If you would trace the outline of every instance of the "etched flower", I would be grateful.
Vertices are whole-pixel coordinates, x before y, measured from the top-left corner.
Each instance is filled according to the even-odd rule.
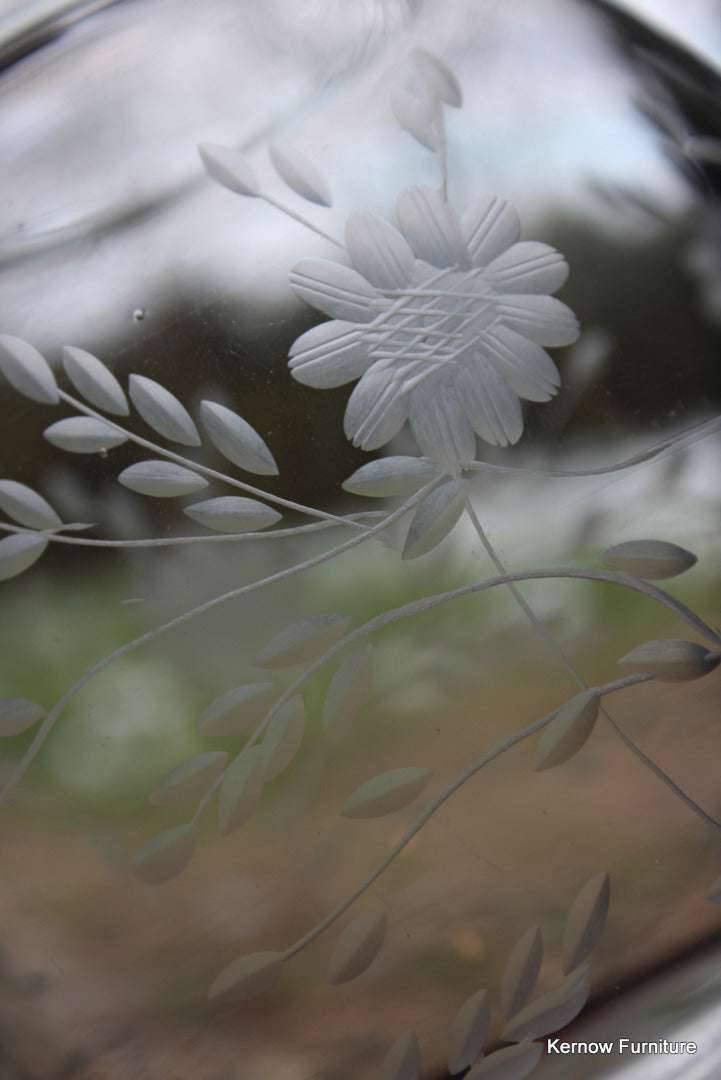
[[[518,242],[520,224],[514,208],[496,197],[479,198],[460,217],[435,189],[416,187],[402,191],[396,207],[400,230],[370,213],[353,213],[346,224],[345,239],[351,267],[325,259],[304,259],[291,270],[290,283],[299,296],[332,318],[301,335],[291,347],[289,364],[294,378],[309,386],[328,389],[360,378],[348,401],[344,426],[347,437],[366,450],[377,449],[395,436],[407,419],[423,455],[446,466],[456,467],[475,458],[475,435],[494,445],[516,443],[524,429],[520,399],[545,402],[558,390],[560,379],[555,365],[542,346],[561,346],[577,340],[578,322],[569,307],[549,295],[563,284],[569,268],[561,255],[545,243]]]

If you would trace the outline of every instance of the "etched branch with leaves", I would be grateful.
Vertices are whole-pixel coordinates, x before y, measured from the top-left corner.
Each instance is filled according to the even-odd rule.
[[[344,917],[445,802],[489,764],[522,741],[540,734],[533,769],[556,768],[582,749],[601,715],[627,747],[711,830],[721,833],[721,826],[639,749],[608,712],[610,696],[649,680],[686,681],[710,674],[721,661],[721,637],[698,616],[651,581],[675,577],[694,564],[696,556],[669,541],[643,539],[617,544],[602,554],[607,569],[570,566],[509,570],[487,537],[472,495],[472,478],[482,472],[527,475],[529,470],[476,459],[477,441],[500,448],[518,442],[525,426],[521,401],[546,402],[561,389],[559,373],[546,348],[571,345],[580,333],[574,313],[552,294],[564,284],[569,266],[548,244],[520,240],[519,216],[506,201],[487,195],[458,214],[449,201],[444,108],[461,106],[461,91],[453,72],[434,54],[415,50],[416,92],[396,89],[390,103],[399,125],[439,158],[440,187],[410,187],[397,197],[397,226],[368,212],[350,215],[342,241],[262,189],[248,160],[232,148],[206,143],[199,150],[209,176],[245,198],[262,198],[339,248],[338,259],[304,259],[291,269],[290,284],[296,294],[329,318],[301,335],[290,347],[289,371],[297,381],[320,390],[356,382],[345,411],[344,435],[365,451],[379,451],[408,424],[419,452],[377,458],[362,466],[342,485],[348,493],[380,501],[382,509],[341,515],[276,496],[247,478],[277,475],[277,464],[264,439],[237,412],[213,400],[202,400],[196,421],[172,392],[145,375],[131,374],[126,393],[105,363],[79,347],[64,348],[62,385],[34,345],[6,334],[0,337],[0,370],[18,392],[42,405],[66,405],[73,413],[48,426],[44,438],[64,452],[107,456],[121,444],[134,443],[140,459],[120,472],[116,481],[131,492],[154,499],[195,498],[210,485],[223,493],[182,505],[183,514],[207,533],[128,541],[96,537],[90,524],[63,521],[45,497],[16,479],[1,479],[0,579],[27,571],[51,544],[97,547],[279,542],[278,568],[266,576],[226,591],[128,641],[89,668],[50,708],[18,695],[0,700],[0,735],[11,737],[35,727],[34,736],[0,792],[4,801],[24,775],[71,700],[94,676],[126,654],[211,610],[312,570],[362,545],[379,542],[397,547],[397,522],[406,530],[398,557],[415,560],[438,547],[465,514],[493,566],[493,575],[380,612],[359,626],[335,611],[296,619],[256,651],[251,664],[264,672],[299,672],[281,692],[271,679],[237,686],[213,699],[198,718],[196,734],[212,741],[247,736],[240,753],[211,748],[184,760],[158,781],[149,798],[156,806],[195,805],[186,823],[159,832],[137,853],[131,869],[141,881],[157,887],[182,872],[194,855],[200,820],[217,797],[218,832],[230,835],[250,818],[267,784],[292,765],[305,736],[304,687],[320,669],[334,668],[319,721],[324,733],[348,724],[359,711],[373,678],[373,634],[429,610],[489,590],[506,590],[576,687],[568,700],[487,750],[433,796],[384,857],[332,911],[291,945],[236,958],[215,978],[210,996],[238,1002],[271,989],[289,960]],[[581,888],[565,923],[562,980],[555,990],[533,997],[544,952],[540,927],[523,934],[507,963],[499,998],[507,1047],[484,1055],[491,1016],[488,993],[480,989],[460,1007],[449,1037],[449,1069],[477,1077],[519,1080],[532,1070],[542,1055],[540,1038],[563,1027],[581,1011],[589,994],[587,959],[603,929],[610,898],[609,875],[602,870]],[[673,614],[694,637],[643,642],[620,660],[627,674],[590,686],[522,595],[524,581],[586,580],[638,593]],[[347,796],[338,813],[345,818],[369,819],[393,813],[417,801],[431,780],[432,770],[411,764],[373,776]],[[377,906],[354,915],[337,938],[328,963],[327,980],[335,985],[357,977],[372,964],[386,936],[387,910]],[[329,187],[311,162],[291,146],[273,143],[269,157],[278,176],[295,194],[318,206],[331,205]],[[630,468],[719,429],[715,420],[665,440],[610,467],[543,473],[562,480]],[[421,1074],[420,1046],[414,1032],[407,1032],[391,1047],[383,1067],[384,1080],[413,1080]],[[334,536],[317,554],[298,560],[283,541],[310,533]],[[230,466],[222,471],[205,464],[204,451],[213,448]],[[139,435],[128,422],[132,409],[151,431]],[[282,527],[282,511],[303,515],[302,524]],[[721,898],[718,881],[708,896]]]

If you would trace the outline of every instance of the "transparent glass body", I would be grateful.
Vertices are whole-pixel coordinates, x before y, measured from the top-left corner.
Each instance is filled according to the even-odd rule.
[[[719,487],[718,90],[713,62],[598,3],[209,3],[161,0],[11,13],[4,20],[0,403],[2,409],[0,699],[3,880],[3,1065],[12,1075],[139,1077],[432,1077],[504,1066],[509,1077],[629,1076],[630,1065],[711,1077],[721,1055],[707,1020],[718,991],[712,942],[719,929],[718,671]],[[696,1052],[631,1048],[662,1039],[697,1043]],[[659,974],[694,953],[700,964],[665,984]],[[611,1050],[559,1049],[547,1041],[612,1043]]]

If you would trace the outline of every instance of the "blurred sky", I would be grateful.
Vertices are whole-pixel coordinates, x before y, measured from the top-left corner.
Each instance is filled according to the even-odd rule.
[[[717,61],[721,60],[721,6],[718,0],[621,0],[618,5],[652,22],[657,26],[675,36],[686,40],[692,47]]]
[[[412,78],[407,56],[415,43],[436,50],[455,69],[465,90],[464,109],[448,112],[450,193],[458,208],[488,190],[515,201],[531,236],[548,210],[579,209],[603,216],[588,183],[628,184],[675,213],[688,197],[678,177],[659,151],[656,133],[634,108],[635,79],[618,59],[615,46],[580,0],[428,0],[417,9],[404,0],[205,0],[146,0],[115,6],[74,26],[62,38],[10,68],[3,77],[4,117],[0,141],[3,178],[0,199],[0,326],[55,352],[66,342],[90,348],[100,329],[131,327],[133,312],[158,310],[163,293],[204,290],[267,302],[288,300],[287,272],[295,258],[333,250],[271,207],[230,193],[205,178],[195,147],[202,140],[243,145],[265,185],[338,237],[350,210],[367,209],[392,217],[397,192],[412,183],[439,183],[435,157],[399,129],[388,109],[389,89]],[[281,136],[308,154],[325,174],[335,195],[332,211],[310,206],[283,188],[267,160],[267,138]],[[706,52],[721,57],[721,18],[716,0],[628,0]]]

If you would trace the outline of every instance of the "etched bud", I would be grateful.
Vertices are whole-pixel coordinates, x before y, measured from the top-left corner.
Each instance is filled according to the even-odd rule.
[[[620,543],[605,550],[601,556],[601,561],[617,570],[628,572],[647,580],[662,580],[677,576],[689,569],[697,562],[697,557],[691,552],[677,545],[665,541],[650,539],[641,539]]]
[[[673,682],[689,681],[704,676],[716,668],[721,660],[721,651],[708,651],[704,645],[680,639],[659,639],[643,643],[618,661],[634,671],[652,675],[662,681]]]

